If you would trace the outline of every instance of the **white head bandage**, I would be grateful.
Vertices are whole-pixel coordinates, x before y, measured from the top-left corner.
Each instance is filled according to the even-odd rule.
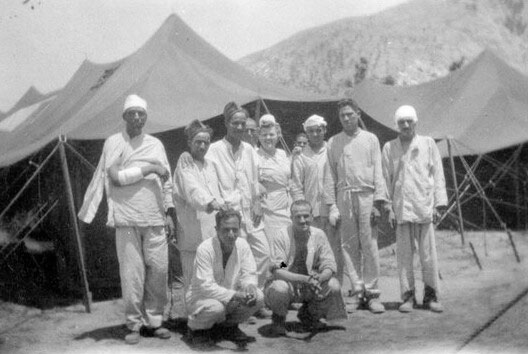
[[[124,104],[123,111],[124,112],[129,109],[132,108],[141,108],[147,111],[147,102],[142,98],[137,95],[133,94],[127,97]]]
[[[398,122],[401,120],[406,119],[410,119],[414,122],[418,121],[416,110],[412,106],[408,105],[403,105],[398,108],[395,113],[394,117],[395,125],[398,126]]]
[[[324,118],[318,115],[313,115],[306,119],[307,120],[303,123],[303,127],[306,132],[307,128],[314,126],[322,126],[326,127],[327,125],[327,123]]]

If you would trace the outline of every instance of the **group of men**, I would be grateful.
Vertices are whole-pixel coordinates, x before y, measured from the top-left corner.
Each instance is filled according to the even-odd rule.
[[[339,102],[337,109],[343,130],[325,143],[326,120],[314,114],[302,124],[308,143],[292,155],[291,224],[273,237],[275,243],[270,246],[261,221],[262,215],[258,157],[253,142],[258,126],[253,126],[247,111],[232,101],[224,107],[225,137],[211,144],[212,130],[198,121],[191,123],[185,130],[190,151],[181,155],[172,178],[164,147],[159,140],[143,132],[147,117],[147,102],[136,94],[126,97],[123,110],[124,131],[113,135],[105,141],[102,154],[79,213],[79,218],[88,223],[92,221],[105,191],[108,205],[108,225],[116,228],[116,241],[127,329],[126,342],[135,345],[143,334],[167,340],[171,334],[162,324],[164,308],[167,303],[168,261],[168,237],[175,235],[177,227],[185,287],[185,302],[188,318],[188,339],[195,343],[210,343],[216,337],[246,343],[255,340],[237,327],[254,314],[271,312],[271,332],[275,335],[286,335],[286,316],[292,303],[299,303],[297,317],[306,329],[316,329],[324,325],[320,320],[331,322],[347,319],[347,309],[364,306],[374,313],[384,312],[378,285],[380,273],[376,224],[384,214],[397,230],[397,257],[402,299],[401,312],[410,312],[416,305],[413,265],[414,250],[418,244],[425,287],[423,306],[437,312],[443,311],[438,296],[438,273],[433,225],[446,202],[445,184],[440,156],[433,139],[416,135],[417,113],[411,106],[402,106],[395,112],[395,122],[400,133],[398,138],[385,144],[382,153],[377,136],[359,127],[360,109],[350,98]],[[346,306],[342,292],[344,276],[349,278],[351,289]]]

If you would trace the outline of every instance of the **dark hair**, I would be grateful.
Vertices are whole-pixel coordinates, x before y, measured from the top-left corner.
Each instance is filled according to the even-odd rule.
[[[241,112],[245,114],[246,118],[249,118],[249,114],[247,110],[242,107],[238,106],[238,104],[232,101],[232,102],[227,103],[224,109],[223,113],[225,122],[229,122],[233,115],[239,112]]]
[[[293,202],[290,207],[290,214],[293,214],[293,209],[294,207],[307,206],[310,208],[310,213],[312,213],[312,205],[307,201],[303,199],[301,199]]]
[[[361,111],[357,103],[357,102],[350,98],[346,98],[341,100],[340,100],[337,105],[338,105],[338,114],[343,107],[350,106],[355,112],[360,113]]]
[[[220,209],[217,213],[215,217],[216,221],[216,226],[219,227],[222,220],[224,220],[233,217],[237,217],[240,225],[241,221],[241,213],[231,208],[226,208],[228,209]]]
[[[203,124],[198,120],[193,120],[190,124],[185,127],[184,132],[185,136],[186,136],[188,141],[191,141],[194,137],[196,135],[199,133],[204,132],[209,133],[211,140],[213,136],[213,131],[210,127]]]
[[[299,133],[295,136],[295,143],[299,137],[303,137],[307,139],[307,134],[303,132]]]

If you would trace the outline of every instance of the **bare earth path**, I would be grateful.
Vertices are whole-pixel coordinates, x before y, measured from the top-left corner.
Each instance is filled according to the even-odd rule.
[[[446,310],[442,315],[418,309],[410,314],[398,313],[399,289],[395,266],[396,262],[392,247],[381,250],[382,276],[381,282],[382,298],[388,309],[384,315],[374,315],[364,310],[351,314],[341,327],[334,327],[318,333],[304,333],[298,330],[295,311],[289,311],[288,320],[289,336],[284,338],[270,338],[266,335],[270,320],[260,320],[254,325],[243,324],[241,328],[258,339],[255,343],[249,344],[247,350],[253,353],[414,353],[453,353],[461,349],[461,353],[528,353],[528,297],[521,299],[462,349],[461,347],[482,326],[528,288],[528,235],[516,232],[514,238],[523,262],[516,262],[506,234],[496,232],[466,234],[466,242],[471,241],[479,254],[484,270],[479,271],[468,246],[462,248],[459,235],[451,232],[439,232],[437,240],[443,294],[442,301]],[[182,340],[183,328],[173,327],[173,337],[166,341],[144,337],[137,346],[127,346],[122,340],[124,333],[122,326],[122,305],[120,300],[94,303],[92,314],[86,314],[82,305],[42,311],[8,303],[0,303],[0,353],[177,353],[198,352],[198,348],[192,348]],[[219,342],[216,347],[209,350],[218,353],[240,351],[232,342]],[[488,252],[485,256],[485,243]],[[418,293],[423,291],[419,286]]]

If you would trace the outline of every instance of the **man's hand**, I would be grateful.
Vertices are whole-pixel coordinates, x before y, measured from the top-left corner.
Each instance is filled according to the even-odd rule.
[[[381,216],[381,214],[377,207],[375,206],[373,206],[371,212],[370,219],[371,217],[371,225],[374,226],[378,224],[380,220]]]
[[[221,208],[220,204],[215,200],[217,199],[213,199],[207,206],[206,212],[208,213],[212,213],[214,211],[220,210]]]
[[[250,307],[254,306],[256,304],[257,298],[257,288],[255,285],[251,284],[251,285],[246,286],[244,290],[245,294],[245,304]]]
[[[434,207],[433,216],[433,224],[435,224],[440,220],[442,216],[446,211],[446,206],[439,206],[435,208]]]
[[[165,218],[165,228],[167,236],[167,238],[174,238],[176,241],[176,236],[175,219],[174,221],[175,216],[175,212],[174,208],[169,208],[167,212],[167,214]]]
[[[252,209],[252,213],[251,217],[252,219],[253,225],[256,229],[260,223],[262,218],[262,207],[260,203],[260,201],[256,201]]]
[[[301,154],[303,150],[303,148],[299,146],[295,146],[297,147],[294,147],[291,153],[292,153],[292,157],[295,157]]]
[[[330,207],[329,214],[328,218],[331,225],[335,227],[336,227],[340,219],[340,213],[336,205],[334,204],[333,203]]]
[[[321,291],[321,287],[319,279],[319,274],[315,274],[317,273],[310,275],[307,280],[307,283],[309,286],[316,294],[320,292]]]
[[[388,209],[387,210],[387,220],[391,227],[391,228],[395,229],[396,227],[396,219],[394,211],[393,211],[392,208]]]
[[[168,170],[163,166],[160,164],[154,164],[152,168],[153,171],[152,172],[158,175],[161,180],[162,183],[165,183],[169,178],[170,174]]]

